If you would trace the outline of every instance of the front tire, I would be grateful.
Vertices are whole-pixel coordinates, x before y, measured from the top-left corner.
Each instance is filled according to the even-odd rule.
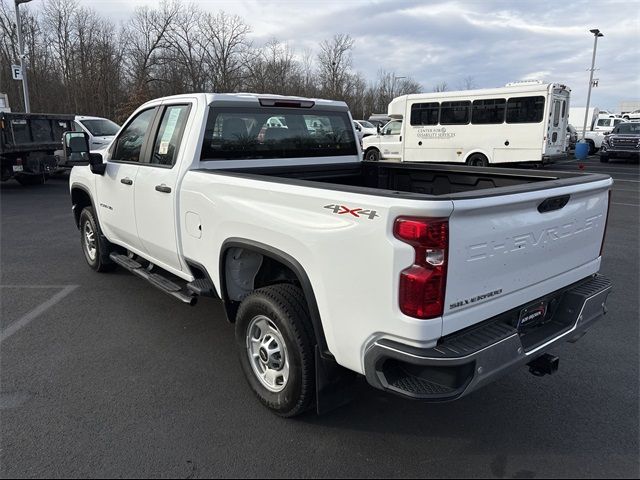
[[[370,161],[380,161],[380,153],[377,149],[373,148],[371,148],[366,152],[365,156],[365,160]]]
[[[256,290],[243,300],[238,310],[235,328],[236,342],[239,352],[242,369],[249,384],[261,403],[278,415],[284,417],[292,417],[303,413],[313,405],[315,392],[314,344],[307,305],[301,289],[292,285],[283,284],[266,287]]]
[[[107,247],[106,244],[100,240],[102,235],[92,207],[86,207],[81,211],[79,222],[80,228],[81,244],[84,255],[88,265],[94,270],[98,272],[105,272],[113,270],[116,266],[108,261],[109,251],[104,251]]]

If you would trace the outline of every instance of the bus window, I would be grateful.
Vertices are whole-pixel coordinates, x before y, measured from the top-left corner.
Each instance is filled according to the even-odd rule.
[[[440,124],[445,125],[468,124],[470,119],[471,101],[455,101],[453,102],[442,102],[441,107],[440,120]]]
[[[542,121],[544,113],[545,96],[534,96],[532,97],[528,97],[510,98],[507,103],[507,112],[506,119],[507,123],[538,123]]]
[[[566,107],[566,102],[564,99],[562,102],[562,109],[561,118],[565,119]]]
[[[488,99],[486,100],[475,100],[473,103],[471,122],[474,124],[499,124],[504,123],[506,100],[504,99]]]
[[[435,102],[433,103],[416,103],[411,106],[411,114],[410,125],[438,125],[439,103]]]

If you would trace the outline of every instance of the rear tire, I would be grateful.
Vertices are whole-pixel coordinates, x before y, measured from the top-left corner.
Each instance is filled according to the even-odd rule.
[[[94,270],[98,272],[105,272],[112,271],[116,265],[109,261],[109,257],[108,244],[106,241],[101,241],[102,234],[94,213],[92,207],[85,207],[81,212],[79,221],[82,251],[89,266]]]
[[[589,144],[589,149],[588,154],[590,155],[594,155],[597,151],[595,144],[592,140],[587,140],[588,146]]]
[[[467,165],[471,166],[482,167],[487,167],[489,166],[489,162],[486,156],[482,154],[472,154],[467,161]]]
[[[315,390],[315,362],[314,339],[310,323],[308,308],[302,290],[292,285],[282,284],[257,289],[243,300],[238,310],[235,327],[236,342],[238,349],[242,368],[249,385],[263,405],[281,417],[292,417],[307,411],[314,404]]]
[[[370,161],[380,161],[380,153],[377,149],[373,148],[370,148],[365,154],[365,160]]]

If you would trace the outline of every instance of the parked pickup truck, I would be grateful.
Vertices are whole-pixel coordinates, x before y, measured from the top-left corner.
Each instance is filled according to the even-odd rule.
[[[333,101],[247,94],[192,94],[152,100],[136,110],[120,130],[104,156],[90,153],[83,133],[65,134],[65,153],[78,159],[70,175],[71,201],[85,259],[99,273],[121,266],[186,304],[194,304],[199,296],[219,297],[234,328],[240,361],[250,386],[262,403],[283,417],[297,415],[315,405],[320,413],[342,401],[351,377],[363,374],[373,387],[415,399],[441,401],[458,399],[518,366],[527,365],[537,376],[555,371],[558,360],[547,352],[566,340],[575,341],[603,315],[611,283],[599,273],[612,181],[608,175],[388,162],[363,162],[347,104]],[[271,117],[281,118],[282,127],[269,127]]]

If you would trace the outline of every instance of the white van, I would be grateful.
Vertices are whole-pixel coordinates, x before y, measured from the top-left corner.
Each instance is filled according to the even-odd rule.
[[[76,131],[81,131],[87,133],[89,136],[89,143],[91,150],[101,150],[109,145],[121,127],[114,122],[106,118],[89,116],[75,116],[75,127]]]
[[[389,104],[388,111],[390,117],[398,120],[389,123],[379,135],[368,137],[363,140],[363,148],[367,160],[392,159],[404,161],[418,161],[460,163],[478,166],[485,166],[492,164],[526,162],[550,162],[565,158],[567,146],[566,137],[570,96],[570,88],[560,84],[544,84],[540,82],[522,82],[502,88],[406,95],[396,98]]]

